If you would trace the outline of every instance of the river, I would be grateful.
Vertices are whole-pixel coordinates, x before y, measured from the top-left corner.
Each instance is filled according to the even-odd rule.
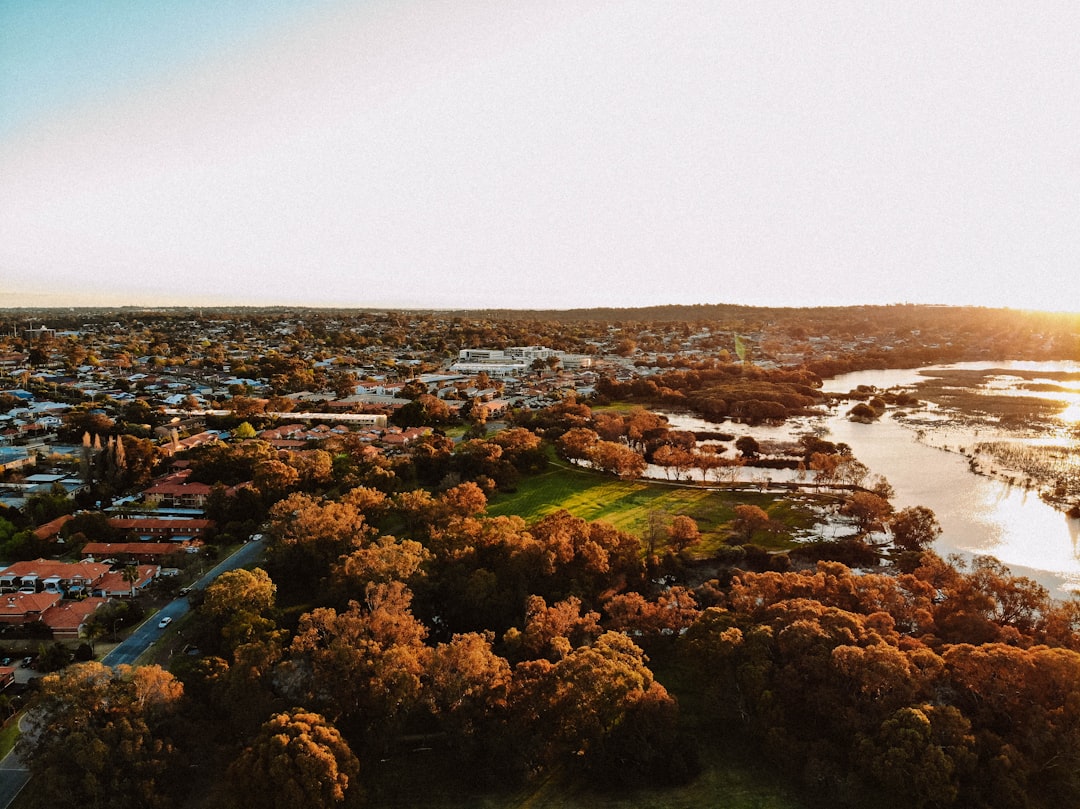
[[[944,530],[934,549],[941,554],[992,555],[1008,566],[1015,574],[1029,576],[1047,587],[1055,597],[1065,597],[1080,589],[1080,520],[1072,519],[1043,502],[1034,491],[971,472],[966,457],[917,441],[914,431],[901,425],[888,414],[875,424],[852,423],[839,412],[825,419],[830,432],[827,439],[851,445],[854,455],[875,473],[885,476],[896,491],[894,504],[899,508],[920,504],[934,510]],[[881,389],[896,385],[911,385],[920,380],[919,369],[856,372],[827,380],[822,388],[830,392],[846,392],[859,385],[873,385]],[[1077,370],[1073,363],[971,363],[940,367],[981,369],[994,368],[1033,370]]]

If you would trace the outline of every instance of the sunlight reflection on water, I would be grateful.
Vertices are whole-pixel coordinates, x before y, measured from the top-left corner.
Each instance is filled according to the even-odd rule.
[[[672,417],[672,426],[682,429],[726,432],[738,435],[750,434],[759,440],[793,441],[806,432],[821,432],[828,441],[849,443],[855,456],[875,473],[886,477],[897,493],[893,501],[897,509],[920,504],[934,510],[944,530],[935,548],[941,554],[992,555],[1011,568],[1014,573],[1034,578],[1060,598],[1080,589],[1080,520],[1072,519],[1042,501],[1035,490],[973,473],[966,457],[917,441],[915,432],[888,416],[873,424],[852,423],[843,415],[850,407],[842,405],[827,416],[795,419],[780,427],[752,427],[728,423],[718,425],[682,415]],[[857,372],[825,381],[824,391],[846,392],[861,384],[884,388],[913,385],[924,378],[917,369]],[[991,368],[1079,371],[1076,363],[967,363],[949,367],[981,370]],[[1061,417],[1080,422],[1080,401],[1068,409]],[[1061,392],[1045,394],[1048,398],[1061,396]]]
[[[876,473],[884,475],[896,490],[895,506],[923,505],[934,510],[944,530],[937,544],[938,553],[992,554],[1016,573],[1033,577],[1060,597],[1080,588],[1080,521],[1072,519],[1043,502],[1036,491],[972,473],[965,457],[917,442],[914,433],[888,417],[873,425],[852,423],[839,414],[829,419],[829,440],[849,443],[855,455]],[[875,384],[882,388],[896,384],[903,385],[919,378],[916,370],[882,372],[882,381],[875,383],[866,371],[829,380],[829,389],[847,392],[856,384]],[[1004,367],[1031,370],[1078,371],[1076,363],[969,363],[951,367],[980,369]],[[1052,393],[1045,398],[1059,399],[1063,394]]]

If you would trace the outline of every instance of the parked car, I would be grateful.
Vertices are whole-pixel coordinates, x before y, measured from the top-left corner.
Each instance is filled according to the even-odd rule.
[[[159,628],[165,629],[172,621],[172,618],[168,616],[161,618],[158,624]]]

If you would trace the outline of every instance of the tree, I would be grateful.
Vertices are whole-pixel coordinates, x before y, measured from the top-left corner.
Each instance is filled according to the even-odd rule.
[[[330,608],[318,608],[302,616],[290,649],[291,661],[284,670],[289,696],[319,706],[337,721],[362,722],[373,744],[387,744],[390,740],[389,732],[419,704],[422,677],[430,651],[423,641],[428,631],[411,613],[411,592],[398,581],[387,584],[368,584],[362,601],[351,601],[347,610],[340,613]]]
[[[212,649],[222,645],[223,650],[230,653],[242,644],[265,641],[272,637],[276,626],[274,618],[276,603],[276,587],[266,572],[259,567],[251,571],[241,569],[225,572],[207,587],[199,613],[208,624],[208,629],[211,635],[208,639]]]
[[[758,441],[751,436],[747,435],[738,438],[735,443],[736,448],[744,458],[752,459],[757,457],[760,451],[760,446]]]
[[[542,660],[520,664],[515,670],[510,705],[514,723],[536,748],[525,753],[539,766],[565,758],[582,758],[587,762],[603,760],[605,747],[631,714],[635,705],[646,699],[667,703],[674,709],[674,702],[660,684],[655,682],[642,651],[623,633],[606,632],[590,644],[574,650],[555,664]]]
[[[582,603],[578,597],[572,596],[549,607],[542,596],[533,595],[527,600],[525,627],[523,631],[511,630],[506,635],[507,644],[520,654],[532,658],[544,657],[556,661],[563,658],[574,648],[591,642],[601,634],[598,613],[591,611],[582,614]]]
[[[942,529],[933,511],[923,506],[913,506],[902,510],[894,515],[889,523],[895,544],[903,549],[916,551],[924,549],[933,543],[941,533]]]
[[[432,652],[428,666],[425,700],[442,725],[453,732],[453,742],[456,746],[477,736],[483,744],[482,729],[504,719],[507,694],[511,678],[511,670],[507,660],[492,652],[492,634],[467,633],[453,636],[450,642],[438,644]]]
[[[871,492],[857,491],[846,498],[841,508],[841,514],[851,517],[856,521],[859,531],[865,533],[881,523],[891,512],[892,508],[888,501]]]
[[[973,760],[974,738],[966,732],[970,725],[953,707],[937,708],[928,705],[920,707],[903,707],[884,721],[875,737],[862,742],[859,754],[866,761],[869,771],[885,789],[883,796],[885,805],[915,809],[930,806],[948,806],[954,802],[958,794],[958,761],[963,764]],[[943,733],[934,727],[933,718],[945,716],[961,723],[962,732],[942,740]],[[951,711],[957,716],[946,715],[945,711]]]
[[[232,432],[233,437],[239,440],[243,440],[254,439],[257,434],[253,426],[247,421],[243,421]]]
[[[253,416],[263,414],[266,409],[266,400],[253,398],[241,395],[235,395],[230,401],[230,408],[236,417],[243,419],[247,419]]]
[[[767,512],[757,506],[748,504],[741,504],[734,507],[735,517],[733,524],[737,532],[741,534],[745,541],[750,541],[755,532],[769,525],[771,520]]]
[[[280,460],[270,459],[258,463],[254,470],[253,484],[265,497],[272,500],[281,498],[299,482],[299,474],[296,469]]]
[[[304,494],[293,493],[270,509],[271,520],[267,529],[267,563],[271,570],[291,588],[297,589],[314,583],[329,573],[331,565],[344,555],[363,545],[375,532],[367,523],[362,512],[350,502],[317,499]]]
[[[608,628],[638,635],[675,635],[690,626],[699,614],[694,596],[683,587],[675,586],[662,593],[653,601],[646,600],[640,593],[632,592],[614,595],[603,604],[607,617],[605,624]]]
[[[237,809],[333,809],[359,805],[359,761],[337,729],[319,714],[296,708],[289,712],[276,714],[264,724],[253,742],[229,768],[230,790]]]
[[[331,388],[339,399],[345,399],[355,394],[358,381],[356,374],[350,371],[344,370],[332,372],[329,376],[329,383]]]
[[[389,583],[393,581],[407,581],[419,572],[421,565],[432,556],[420,543],[413,540],[398,540],[391,536],[382,536],[373,542],[339,559],[331,570],[331,582],[334,589],[343,596],[345,601],[361,596],[369,583]]]
[[[172,806],[180,791],[170,779],[179,775],[180,758],[164,729],[177,708],[183,689],[178,681],[158,666],[109,668],[98,663],[88,662],[70,666],[62,672],[41,677],[33,708],[27,715],[28,731],[20,737],[18,750],[35,778],[39,797],[50,804],[72,804],[99,809],[121,809],[143,807],[162,809]]]
[[[881,414],[868,404],[860,402],[853,407],[848,413],[848,417],[852,421],[863,423],[870,423],[876,420]]]
[[[129,584],[131,597],[135,598],[135,584],[139,581],[140,575],[137,566],[133,565],[126,565],[122,571],[122,578],[125,583]]]
[[[647,465],[645,459],[635,451],[621,444],[601,440],[596,443],[592,450],[588,459],[596,469],[614,474],[624,479],[630,479],[639,477],[645,472]]]
[[[556,442],[557,449],[562,457],[572,460],[582,460],[589,459],[594,448],[600,439],[596,432],[587,428],[574,428],[565,432]]]
[[[680,552],[700,542],[701,536],[697,523],[687,515],[678,515],[673,518],[668,530],[670,547],[676,552]]]

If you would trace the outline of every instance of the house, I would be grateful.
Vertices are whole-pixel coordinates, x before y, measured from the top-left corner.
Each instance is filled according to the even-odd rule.
[[[489,419],[500,416],[505,415],[510,405],[509,401],[502,399],[492,399],[487,401],[480,401],[473,404],[475,413],[477,410],[482,411],[484,419]]]
[[[43,612],[62,601],[59,593],[28,593],[10,592],[5,595],[0,595],[0,625],[13,625],[18,626],[40,622]]]
[[[150,540],[178,541],[200,539],[214,524],[213,520],[185,518],[113,517],[107,520],[110,527]]]
[[[162,573],[159,565],[136,565],[137,577],[134,583],[125,579],[122,571],[112,571],[105,575],[95,590],[95,594],[104,598],[131,598],[133,590],[136,594],[149,586]]]
[[[33,532],[36,539],[42,542],[56,542],[60,537],[60,532],[63,526],[68,522],[73,519],[73,515],[67,514],[61,516],[38,527]]]
[[[83,629],[89,617],[99,608],[108,602],[109,598],[95,597],[74,601],[64,601],[56,604],[45,610],[41,617],[40,622],[49,628],[54,639],[59,640],[74,640],[83,636]]]
[[[164,506],[174,506],[201,509],[205,507],[206,501],[213,488],[208,484],[187,480],[191,473],[191,469],[182,469],[165,477],[154,483],[142,492],[143,496],[147,503],[155,507]]]
[[[0,570],[0,593],[13,593],[17,591],[23,595],[46,593],[64,597],[72,597],[91,593],[102,579],[109,571],[109,565],[87,562],[67,563],[41,559],[29,561],[20,561]]]
[[[191,546],[186,543],[160,542],[134,542],[130,543],[87,543],[81,551],[83,560],[93,561],[99,559],[115,559],[118,564],[159,564],[170,555],[183,552],[186,548]]]

